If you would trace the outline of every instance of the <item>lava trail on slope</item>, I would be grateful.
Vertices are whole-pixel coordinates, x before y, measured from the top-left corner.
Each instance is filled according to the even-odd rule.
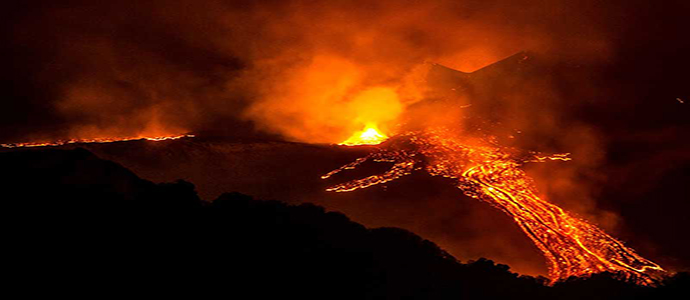
[[[158,141],[175,140],[185,138],[192,138],[196,136],[189,134],[184,134],[180,135],[152,136],[122,137],[91,138],[89,139],[69,139],[46,142],[32,142],[10,143],[0,144],[0,148],[18,148],[41,147],[52,147],[73,144],[96,144],[118,142],[138,141],[142,140],[153,141]]]
[[[573,276],[583,276],[606,271],[621,274],[625,279],[644,285],[654,284],[664,270],[658,265],[642,257],[594,225],[573,216],[559,207],[540,198],[532,180],[520,167],[524,163],[551,160],[570,160],[567,154],[543,155],[536,153],[521,153],[515,149],[500,146],[490,139],[469,139],[444,128],[438,128],[401,134],[382,144],[379,150],[331,172],[321,177],[326,179],[344,170],[352,169],[369,160],[392,163],[392,168],[385,173],[347,182],[330,187],[327,191],[348,192],[388,182],[409,174],[415,170],[423,170],[434,176],[441,176],[454,179],[457,185],[466,195],[486,202],[508,214],[530,238],[541,251],[548,261],[550,279],[554,282]]]

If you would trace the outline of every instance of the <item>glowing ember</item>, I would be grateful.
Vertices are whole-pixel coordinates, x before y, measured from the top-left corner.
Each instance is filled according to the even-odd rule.
[[[382,143],[389,137],[379,132],[376,126],[372,124],[368,124],[364,130],[355,133],[348,139],[340,144],[341,145],[351,146],[360,145],[376,145]]]
[[[116,142],[131,141],[140,140],[157,141],[174,140],[184,138],[191,138],[195,135],[186,134],[184,135],[166,136],[144,137],[136,137],[114,138],[105,138],[83,139],[75,139],[61,140],[50,142],[38,142],[18,143],[0,144],[0,147],[8,148],[29,147],[55,146],[59,146],[69,144],[98,143],[105,143]]]
[[[419,132],[410,132],[392,138],[380,150],[322,176],[323,180],[346,169],[353,169],[368,160],[393,163],[393,167],[387,172],[333,186],[328,191],[347,192],[391,181],[409,174],[414,170],[424,170],[433,176],[441,176],[454,179],[457,185],[466,195],[486,202],[508,214],[532,240],[543,253],[549,263],[549,274],[553,282],[573,276],[584,276],[600,272],[608,271],[621,274],[627,279],[640,284],[653,284],[664,270],[656,264],[639,256],[632,250],[590,223],[572,216],[557,206],[540,198],[531,178],[520,167],[523,163],[553,160],[570,160],[566,153],[547,156],[535,154],[519,155],[514,149],[504,148],[484,141],[462,140],[448,130],[436,129]]]

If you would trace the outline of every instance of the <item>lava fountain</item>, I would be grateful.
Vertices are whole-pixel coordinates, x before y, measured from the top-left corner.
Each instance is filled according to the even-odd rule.
[[[350,146],[363,145],[377,145],[383,142],[388,139],[388,136],[380,132],[375,124],[369,124],[361,131],[357,132],[345,141],[339,144],[340,145]]]
[[[660,266],[638,255],[632,250],[594,225],[573,216],[559,207],[540,198],[532,180],[520,167],[525,163],[552,160],[569,161],[568,154],[542,155],[535,153],[526,153],[498,145],[492,140],[462,138],[448,129],[438,128],[400,134],[385,142],[374,152],[321,177],[326,179],[346,169],[352,169],[369,160],[392,163],[392,168],[384,173],[339,184],[326,190],[336,192],[348,192],[392,181],[408,174],[415,170],[423,170],[434,176],[442,176],[454,180],[457,187],[470,197],[486,202],[508,214],[538,247],[546,258],[552,283],[573,276],[585,276],[601,272],[610,272],[619,274],[627,280],[644,285],[653,285],[664,271]]]

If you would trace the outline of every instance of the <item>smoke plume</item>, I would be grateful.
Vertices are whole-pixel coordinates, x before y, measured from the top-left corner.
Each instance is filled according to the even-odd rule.
[[[33,98],[46,108],[37,124],[40,130],[3,135],[5,139],[23,137],[46,138],[52,136],[79,138],[161,134],[213,129],[224,130],[244,121],[251,122],[257,130],[282,135],[285,139],[308,142],[339,142],[369,121],[390,127],[409,103],[419,100],[409,82],[416,69],[426,62],[440,63],[463,71],[473,71],[523,49],[598,60],[608,54],[607,34],[594,22],[609,10],[590,4],[556,3],[552,1],[524,1],[488,4],[483,1],[348,1],[335,3],[327,1],[161,1],[109,4],[74,1],[65,3],[17,8],[15,20],[8,33],[14,52],[31,51],[16,58],[32,81],[19,87],[40,86],[44,94]]]

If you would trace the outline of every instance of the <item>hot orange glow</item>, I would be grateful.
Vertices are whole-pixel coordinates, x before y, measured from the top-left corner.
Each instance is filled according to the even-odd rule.
[[[375,125],[371,124],[366,126],[362,131],[357,132],[345,141],[339,144],[342,145],[350,146],[361,145],[375,145],[379,144],[388,139],[388,136],[379,132],[379,131]]]
[[[59,146],[69,144],[96,143],[105,143],[116,142],[131,141],[140,140],[157,141],[174,140],[184,138],[191,138],[195,135],[185,134],[184,135],[164,136],[142,137],[107,138],[79,139],[75,139],[61,140],[49,142],[38,142],[16,143],[0,144],[0,147],[8,148],[31,147],[54,146]]]
[[[414,170],[424,170],[433,176],[441,176],[454,179],[457,185],[466,195],[486,202],[508,214],[529,237],[542,252],[549,264],[549,274],[553,282],[573,276],[582,276],[605,271],[620,273],[627,279],[643,285],[653,284],[664,270],[656,264],[638,255],[632,250],[594,225],[571,215],[559,207],[540,198],[532,180],[520,167],[523,163],[553,160],[570,161],[567,153],[548,156],[539,154],[517,155],[515,149],[504,148],[482,140],[461,139],[448,130],[436,129],[402,134],[390,139],[384,148],[322,176],[324,180],[346,169],[353,169],[368,160],[393,163],[392,169],[384,173],[336,185],[326,190],[337,192],[348,192],[388,182],[409,174]]]
[[[266,89],[264,97],[254,102],[244,114],[248,118],[256,121],[262,130],[274,131],[281,134],[290,140],[314,143],[339,143],[354,132],[370,124],[377,124],[379,133],[388,124],[400,117],[404,107],[403,101],[398,94],[398,84],[391,79],[384,82],[372,81],[369,74],[379,74],[371,71],[373,67],[340,57],[331,55],[319,55],[305,64],[297,66],[287,74],[284,80],[271,84],[262,82],[261,87]]]

